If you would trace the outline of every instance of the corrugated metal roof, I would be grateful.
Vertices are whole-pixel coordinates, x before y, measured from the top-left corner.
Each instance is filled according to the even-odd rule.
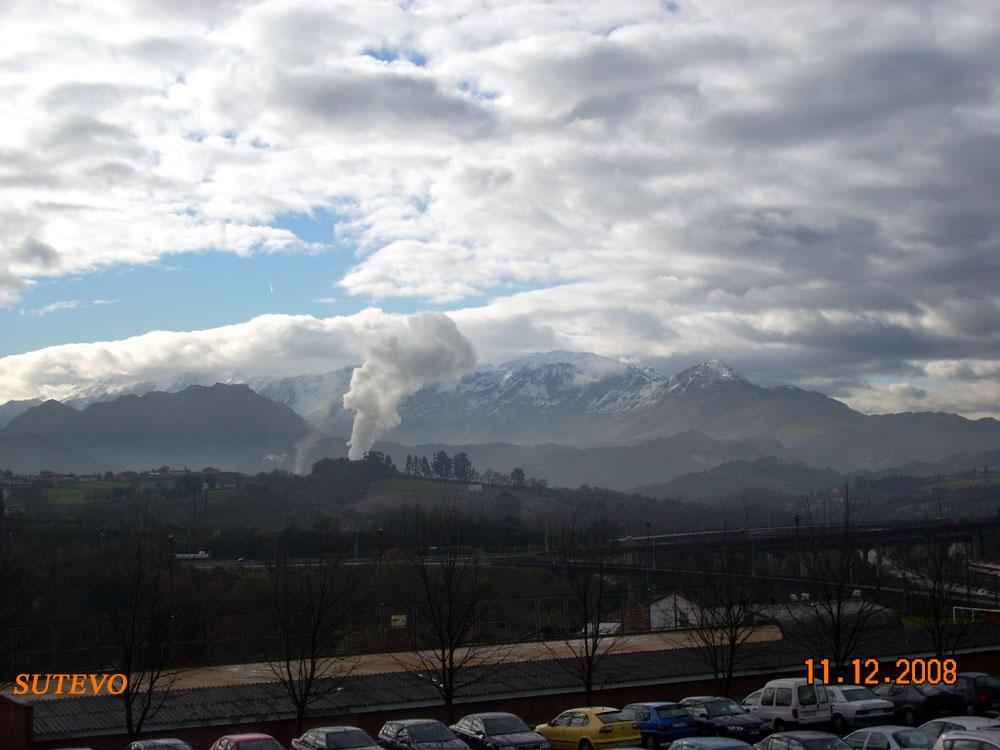
[[[160,733],[176,728],[292,718],[295,714],[280,682],[184,689],[170,692],[155,715],[146,722],[146,731]],[[327,689],[310,708],[310,716],[329,716],[372,708],[415,706],[440,703],[440,695],[430,679],[415,672],[350,676],[340,680],[321,680],[320,690]],[[571,658],[527,662],[515,662],[498,668],[470,669],[462,679],[466,684],[458,692],[459,700],[482,700],[497,696],[580,690]],[[124,732],[124,713],[120,699],[110,696],[46,700],[34,703],[34,734],[38,741]],[[671,649],[661,651],[608,654],[600,664],[595,682],[602,687],[671,681],[703,675],[707,668],[695,649]],[[804,658],[819,656],[791,640],[747,643],[742,670],[774,670],[801,668]],[[925,635],[920,630],[893,628],[872,631],[859,649],[866,657],[914,654],[928,651]],[[1000,625],[984,625],[967,644],[969,649],[1000,645]]]

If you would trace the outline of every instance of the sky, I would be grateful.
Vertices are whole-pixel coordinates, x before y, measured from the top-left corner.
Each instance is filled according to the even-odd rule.
[[[1000,4],[977,2],[527,2],[197,2],[191,1],[0,3],[0,303],[0,399],[65,396],[95,382],[148,380],[200,369],[266,376],[325,371],[360,361],[370,344],[405,328],[409,315],[444,312],[474,345],[479,361],[499,361],[529,352],[566,349],[649,363],[667,372],[718,356],[757,382],[815,388],[868,413],[933,409],[1000,418]]]

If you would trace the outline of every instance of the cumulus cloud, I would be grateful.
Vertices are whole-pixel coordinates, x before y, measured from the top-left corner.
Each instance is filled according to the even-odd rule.
[[[197,331],[155,331],[123,340],[80,344],[67,344],[0,358],[0,401],[30,397],[64,399],[83,386],[95,383],[150,382],[164,388],[186,372],[204,373],[218,377],[248,378],[297,374],[303,372],[324,372],[360,362],[367,343],[410,330],[406,316],[388,314],[376,309],[369,309],[353,315],[320,319],[310,316],[264,315],[240,324]]]
[[[12,115],[0,132],[0,305],[15,305],[39,279],[122,264],[151,263],[189,249],[243,254],[315,252],[323,248],[274,225],[281,214],[335,210],[338,239],[356,251],[351,268],[334,281],[345,297],[442,305],[486,359],[556,346],[652,360],[667,369],[718,354],[762,381],[819,386],[870,410],[935,403],[935,394],[962,381],[972,396],[945,401],[980,414],[993,394],[987,379],[963,376],[1000,359],[1000,98],[994,74],[1000,64],[1000,7],[960,0],[930,4],[656,2],[452,3],[328,3],[263,0],[244,3],[67,3],[41,8],[15,4],[0,10],[0,106]],[[159,334],[79,351],[105,364],[58,361],[50,350],[34,386],[48,394],[91,368],[118,376],[153,365],[146,345],[155,339],[187,362],[189,346],[221,367],[256,358],[220,338],[233,363],[197,344],[218,334]],[[341,323],[271,316],[244,324],[270,350],[270,325],[341,346]],[[3,371],[4,393],[33,391]]]

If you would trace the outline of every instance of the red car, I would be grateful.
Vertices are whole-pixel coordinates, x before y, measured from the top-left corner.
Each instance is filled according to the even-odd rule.
[[[274,738],[269,735],[257,733],[226,735],[216,740],[209,750],[285,750],[284,746]]]

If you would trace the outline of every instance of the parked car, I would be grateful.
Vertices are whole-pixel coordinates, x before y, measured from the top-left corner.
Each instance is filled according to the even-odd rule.
[[[936,738],[931,734],[920,729],[898,725],[883,725],[856,730],[844,738],[845,742],[856,750],[902,750],[906,748],[928,749],[932,747]]]
[[[186,742],[175,738],[159,738],[155,739],[138,740],[131,742],[128,746],[127,750],[192,750],[191,746]]]
[[[677,740],[670,746],[670,750],[752,750],[753,746],[742,740],[726,737],[699,737],[694,737],[684,738]]]
[[[1000,716],[1000,679],[993,675],[980,672],[964,672],[958,674],[954,688],[964,696],[966,707],[966,713],[993,716]]]
[[[686,706],[673,702],[644,702],[628,704],[622,710],[623,714],[630,714],[638,725],[643,745],[650,750],[655,750],[662,744],[669,744],[675,739],[697,735],[699,731],[697,722]]]
[[[741,702],[741,706],[752,712],[752,708],[759,706],[763,690],[764,689],[760,689],[753,692],[744,698]]]
[[[964,730],[971,731],[993,727],[1000,727],[1000,722],[995,718],[989,718],[963,715],[946,717],[932,720],[922,724],[919,728],[936,739],[943,733]]]
[[[851,750],[850,746],[837,736],[829,733],[809,730],[794,731],[775,733],[756,743],[755,747],[759,750]]]
[[[681,702],[691,712],[698,724],[700,732],[704,734],[725,736],[754,741],[766,734],[769,729],[769,723],[753,715],[745,708],[729,698],[708,696],[694,696],[685,698]]]
[[[761,691],[760,700],[756,705],[748,706],[748,710],[756,717],[765,721],[777,732],[781,732],[786,726],[819,724],[829,722],[831,718],[831,710],[830,697],[821,683],[810,683],[804,678],[782,678],[769,681]]]
[[[913,726],[933,718],[955,715],[964,712],[964,701],[960,694],[943,685],[931,684],[913,685],[890,682],[876,687],[873,692],[879,697],[891,701],[895,708],[895,714],[906,725]]]
[[[379,750],[379,745],[368,733],[359,728],[351,726],[329,726],[316,728],[307,731],[300,737],[292,740],[291,745],[294,750]]]
[[[1000,750],[1000,731],[988,729],[968,731],[961,730],[942,734],[935,742],[932,750]]]
[[[209,750],[285,750],[281,743],[269,735],[257,733],[226,735],[216,740]]]
[[[892,720],[895,714],[895,707],[892,702],[878,697],[867,687],[855,685],[825,686],[831,700],[831,719],[835,731],[842,734],[849,727],[874,724],[883,724]]]
[[[533,730],[519,717],[511,713],[492,712],[467,715],[450,727],[451,731],[475,750],[549,750],[550,746],[545,737]]]
[[[446,725],[439,721],[431,719],[407,719],[386,722],[378,733],[377,741],[380,746],[389,750],[468,750],[468,745],[452,733]]]
[[[547,723],[536,726],[536,731],[547,739],[554,750],[594,750],[604,748],[639,745],[641,738],[638,725],[630,715],[611,707],[583,707],[566,710]]]

